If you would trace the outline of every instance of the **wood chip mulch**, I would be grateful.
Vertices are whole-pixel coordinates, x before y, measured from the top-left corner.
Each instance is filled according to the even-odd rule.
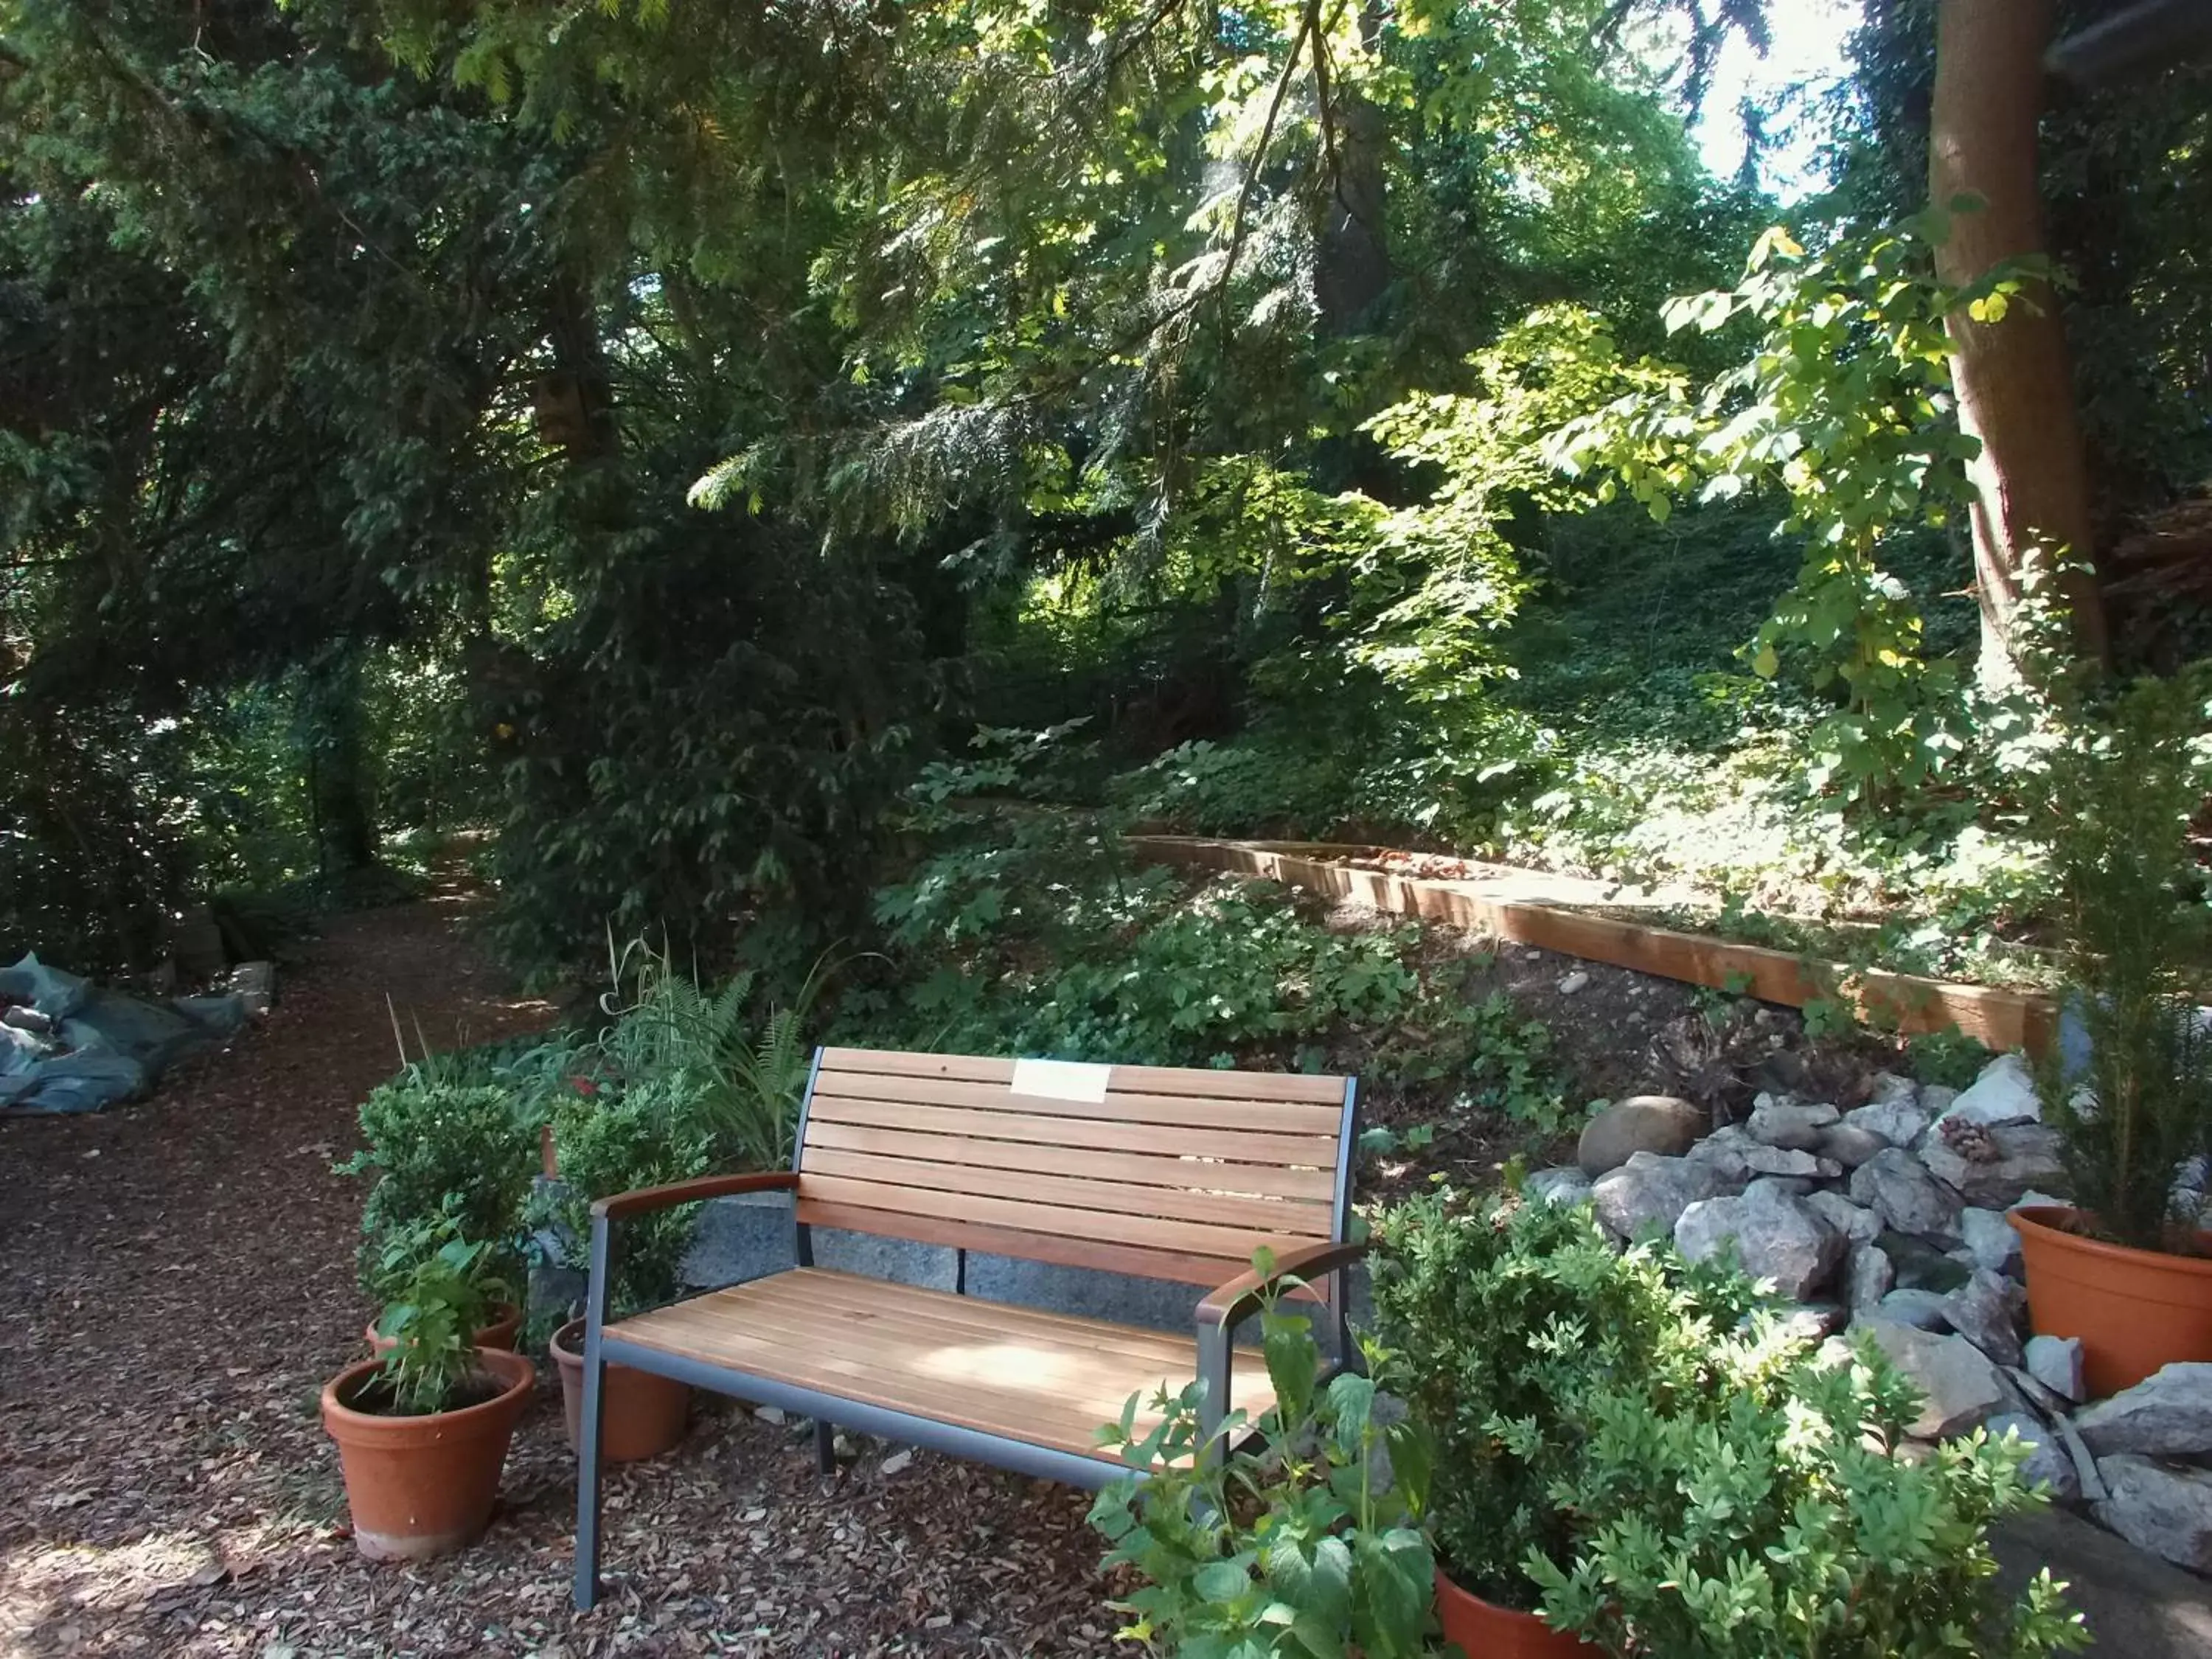
[[[481,1545],[423,1568],[372,1567],[350,1544],[335,1451],[317,1418],[320,1384],[357,1355],[367,1309],[352,1278],[362,1192],[329,1168],[356,1145],[356,1104],[396,1063],[385,994],[436,1043],[484,1041],[544,1025],[552,1011],[511,992],[456,930],[468,903],[449,891],[429,902],[340,918],[281,983],[278,1008],[228,1050],[173,1073],[155,1100],[92,1117],[0,1121],[0,1656],[170,1654],[295,1659],[344,1655],[1098,1655],[1117,1651],[1083,1494],[922,1453],[886,1476],[881,1448],[866,1445],[834,1481],[816,1475],[810,1443],[720,1401],[704,1407],[685,1445],[664,1460],[611,1474],[605,1560],[612,1590],[589,1616],[569,1608],[574,1478],[550,1365],[506,1466],[501,1512]]]

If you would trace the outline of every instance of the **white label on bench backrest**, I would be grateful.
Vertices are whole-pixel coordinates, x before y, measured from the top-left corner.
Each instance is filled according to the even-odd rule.
[[[1079,1102],[1103,1103],[1111,1067],[1108,1065],[1040,1059],[1017,1059],[1011,1085],[1012,1093]]]

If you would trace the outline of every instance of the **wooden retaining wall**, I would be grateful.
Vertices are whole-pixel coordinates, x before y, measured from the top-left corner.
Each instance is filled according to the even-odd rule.
[[[1868,969],[1585,912],[1563,903],[1516,895],[1511,884],[1400,876],[1333,860],[1327,855],[1355,850],[1322,844],[1243,842],[1141,834],[1126,838],[1133,852],[1151,861],[1194,869],[1244,873],[1292,884],[1339,898],[1356,899],[1382,911],[1448,922],[1480,934],[1718,989],[1741,989],[1763,1000],[1799,1007],[1822,998],[1844,1000],[1868,1022],[1912,1035],[1955,1027],[1997,1051],[2020,1048],[2039,1056],[2052,1039],[2056,1023],[2054,1003],[2039,994]]]

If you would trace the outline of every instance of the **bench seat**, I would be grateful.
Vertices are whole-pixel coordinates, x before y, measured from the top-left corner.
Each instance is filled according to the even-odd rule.
[[[1194,1338],[1034,1310],[824,1269],[799,1267],[696,1297],[605,1327],[608,1358],[657,1370],[656,1360],[690,1361],[744,1376],[720,1385],[776,1405],[799,1389],[1097,1461],[1097,1485],[1128,1472],[1115,1455],[1095,1445],[1098,1426],[1118,1419],[1130,1395],[1177,1394],[1198,1376]],[[1262,1355],[1240,1347],[1231,1367],[1231,1404],[1256,1419],[1273,1401]],[[1139,1410],[1139,1436],[1158,1421],[1158,1413]]]

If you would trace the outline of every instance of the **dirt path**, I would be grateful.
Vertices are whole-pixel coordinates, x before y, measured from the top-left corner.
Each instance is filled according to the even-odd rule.
[[[355,1146],[356,1103],[397,1063],[385,993],[438,1044],[488,1040],[543,1026],[551,1011],[511,991],[455,930],[465,904],[448,893],[431,902],[338,919],[281,988],[283,1000],[261,1028],[170,1080],[155,1101],[95,1116],[0,1123],[0,1655],[420,1655],[638,1653],[1103,1653],[1111,1648],[1080,1497],[926,1456],[888,1480],[866,1459],[827,1486],[784,1431],[729,1408],[707,1411],[680,1453],[612,1482],[607,1566],[630,1577],[586,1620],[568,1607],[574,1477],[550,1373],[507,1464],[501,1516],[476,1550],[424,1569],[371,1568],[347,1541],[335,1454],[316,1419],[320,1383],[356,1354],[367,1307],[352,1278],[362,1192],[329,1167]]]

